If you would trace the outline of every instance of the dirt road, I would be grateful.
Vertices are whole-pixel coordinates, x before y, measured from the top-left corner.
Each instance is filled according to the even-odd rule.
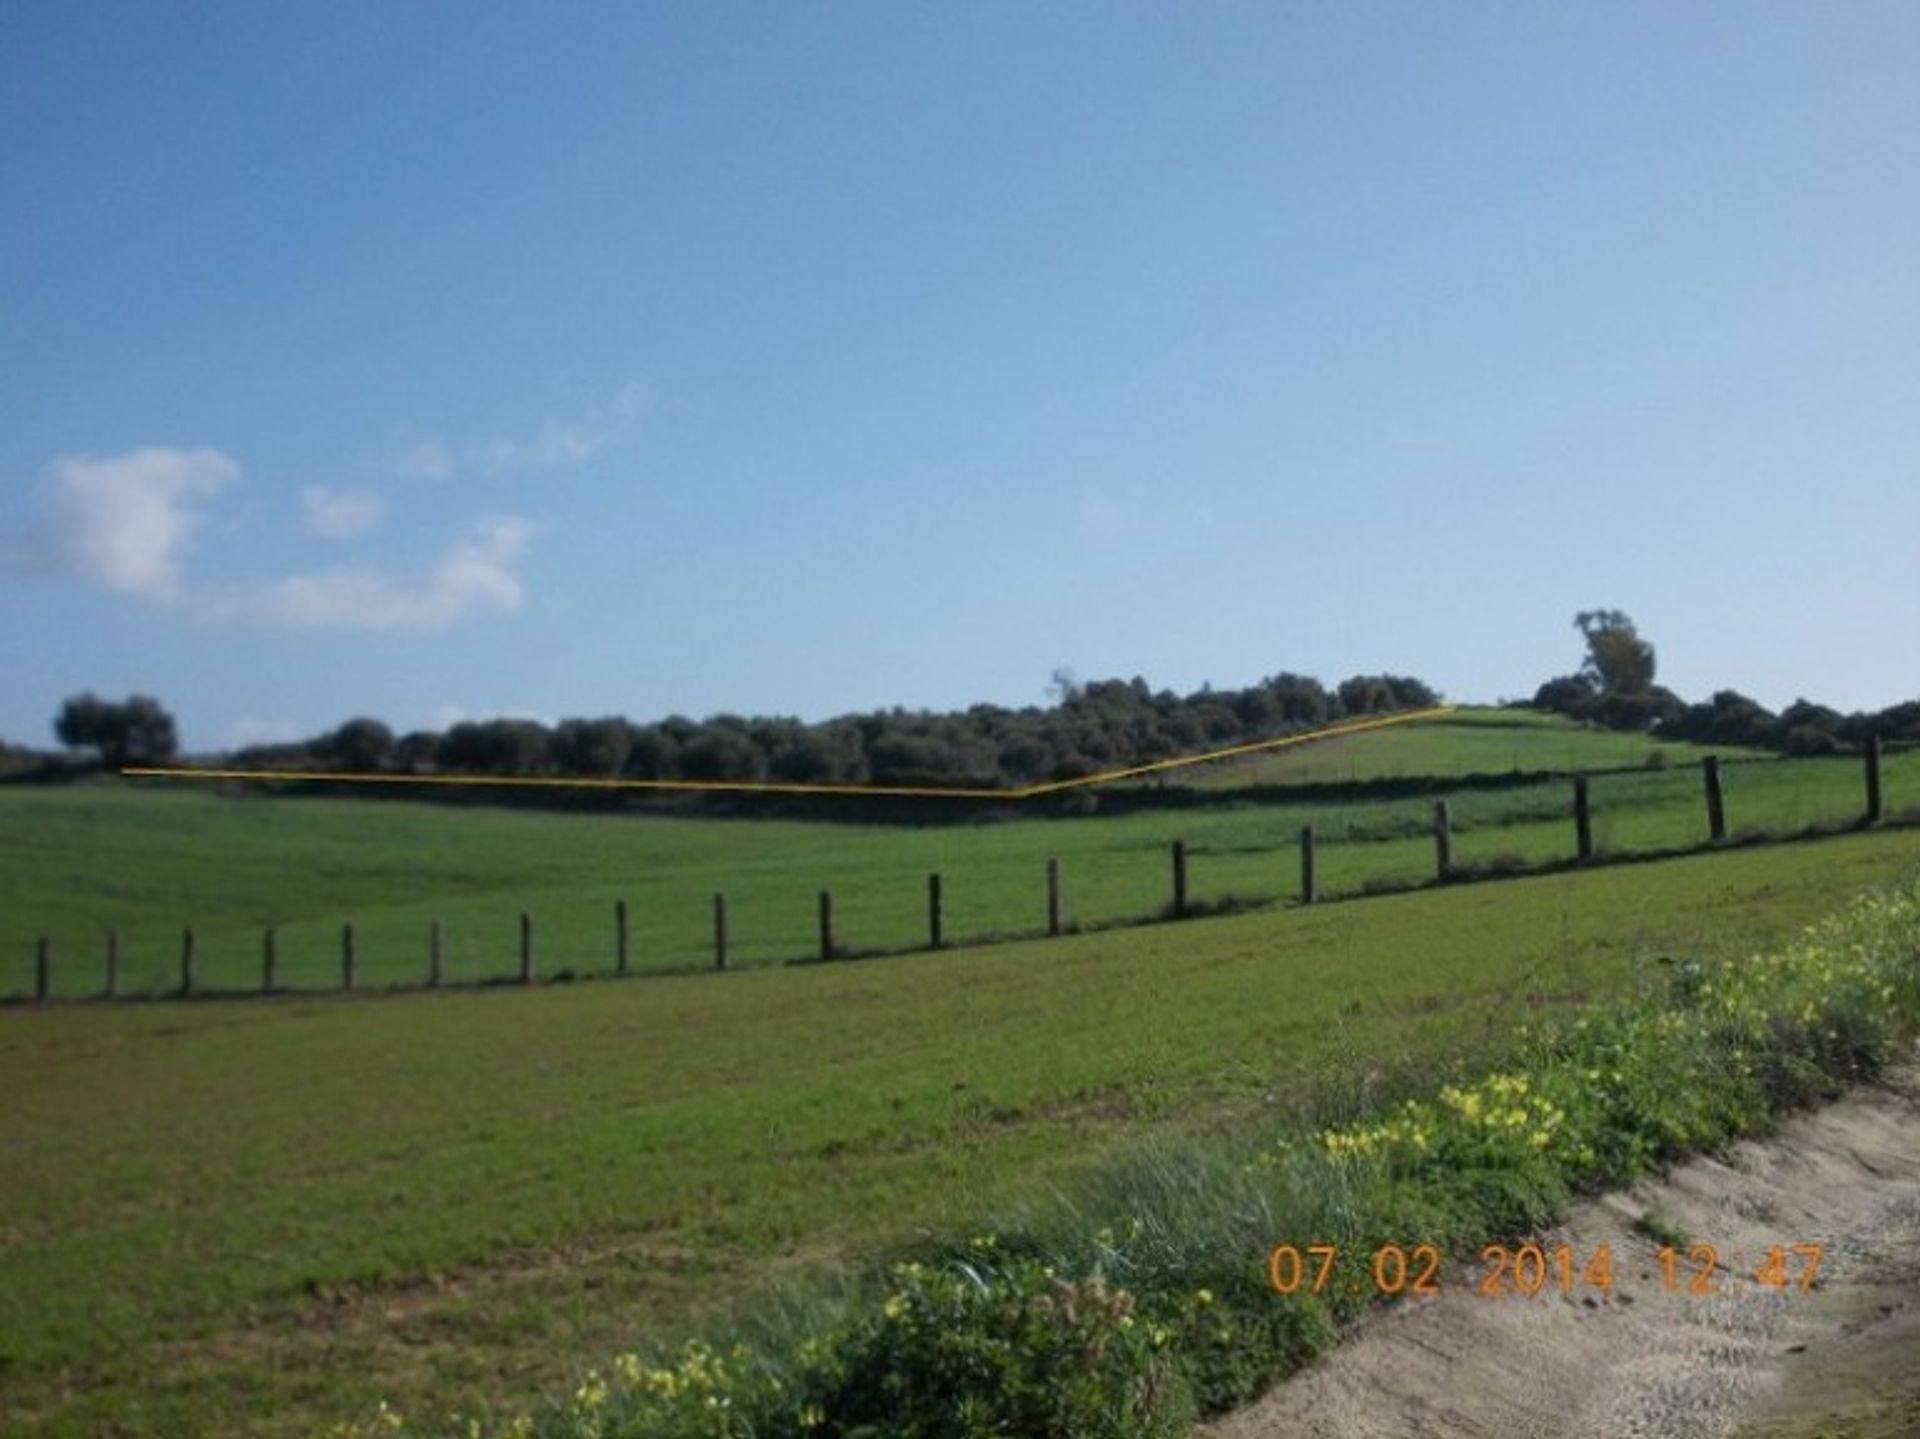
[[[1489,1264],[1443,1269],[1439,1294],[1399,1301],[1368,1319],[1336,1351],[1250,1408],[1200,1429],[1195,1439],[1369,1439],[1566,1436],[1572,1439],[1739,1435],[1746,1439],[1909,1439],[1920,1434],[1920,1069],[1904,1068],[1891,1079],[1786,1124],[1775,1138],[1736,1146],[1724,1161],[1699,1159],[1621,1194],[1578,1206],[1566,1225],[1538,1237],[1544,1253],[1566,1244],[1574,1267],[1570,1294],[1550,1258],[1546,1285],[1530,1298],[1515,1294],[1509,1270],[1499,1298],[1477,1292]],[[1581,1282],[1586,1265],[1603,1244],[1613,1260],[1612,1292]],[[1774,1246],[1783,1246],[1785,1289],[1762,1284],[1756,1273]],[[1703,1242],[1717,1248],[1721,1266],[1705,1281],[1688,1249]],[[1812,1289],[1801,1290],[1808,1255],[1791,1245],[1823,1246]],[[1658,1237],[1678,1240],[1670,1289]]]

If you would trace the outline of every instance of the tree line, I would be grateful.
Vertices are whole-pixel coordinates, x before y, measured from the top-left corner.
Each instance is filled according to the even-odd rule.
[[[1010,787],[1064,780],[1308,730],[1337,720],[1426,707],[1439,701],[1431,686],[1405,675],[1357,675],[1330,687],[1308,676],[1283,671],[1242,689],[1154,690],[1140,677],[1080,683],[1065,669],[1054,673],[1051,705],[1013,708],[981,703],[956,712],[878,710],[810,723],[792,717],[674,716],[642,724],[621,716],[567,719],[551,726],[532,719],[494,719],[401,733],[366,715],[301,741],[243,747],[224,756],[233,767],[328,772],[949,787]],[[1691,704],[1656,682],[1655,649],[1620,610],[1593,610],[1574,617],[1586,648],[1579,670],[1546,681],[1524,705],[1609,728],[1647,732],[1662,738],[1816,755],[1856,749],[1867,739],[1920,742],[1920,700],[1849,715],[1802,698],[1778,713],[1733,690]],[[106,767],[163,762],[179,752],[174,721],[157,699],[137,694],[117,703],[88,693],[66,700],[54,726],[69,749],[92,749]],[[46,764],[46,757],[0,746],[0,770],[22,771]]]
[[[957,713],[885,709],[810,723],[792,717],[676,716],[642,724],[620,716],[566,719],[552,726],[528,718],[460,722],[443,731],[396,732],[379,719],[361,716],[305,741],[243,747],[226,756],[234,767],[328,772],[613,778],[670,781],[1005,787],[1068,779],[1318,727],[1334,720],[1425,707],[1438,702],[1436,691],[1416,678],[1360,674],[1329,688],[1312,677],[1282,672],[1240,690],[1155,691],[1141,678],[1078,683],[1063,670],[1054,676],[1055,704],[1014,708],[980,703]],[[149,696],[114,704],[88,694],[67,701],[55,726],[63,743],[94,748],[109,767],[168,758],[178,749],[170,716]]]
[[[1886,741],[1920,741],[1920,700],[1897,703],[1876,712],[1847,713],[1801,698],[1776,714],[1752,698],[1730,689],[1717,691],[1706,702],[1690,703],[1654,681],[1656,659],[1653,645],[1641,636],[1630,617],[1618,610],[1595,610],[1578,613],[1573,621],[1586,642],[1586,655],[1578,671],[1548,680],[1537,689],[1530,706],[1610,728],[1649,732],[1661,738],[1708,744],[1749,746],[1805,756],[1855,751],[1871,736]]]

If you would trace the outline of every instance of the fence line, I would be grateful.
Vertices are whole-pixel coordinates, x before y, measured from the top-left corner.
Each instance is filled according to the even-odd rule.
[[[1719,756],[1708,755],[1701,764],[1707,828],[1705,846],[1652,852],[1656,857],[1722,846],[1727,840],[1727,807]],[[1598,862],[1589,777],[1571,776],[1574,841],[1571,863],[1584,866]],[[1434,883],[1447,884],[1474,877],[1453,862],[1453,813],[1447,799],[1433,803]],[[1171,900],[1160,916],[1180,921],[1197,913],[1190,894],[1190,852],[1184,838],[1170,842]],[[1885,823],[1880,744],[1874,739],[1863,748],[1864,805],[1857,823],[1865,827]],[[1058,937],[1069,929],[1064,914],[1061,861],[1057,856],[1045,859],[1045,935]],[[1315,826],[1308,824],[1299,831],[1299,906],[1319,903]],[[832,892],[823,888],[817,895],[818,958],[827,961],[848,953],[836,926]],[[943,876],[937,872],[927,875],[927,951],[946,948]],[[190,924],[181,930],[178,996],[189,997],[204,992],[198,980],[196,931]],[[55,951],[51,935],[34,941],[32,999],[43,1003],[51,998]],[[713,968],[724,973],[729,967],[728,901],[724,891],[712,895]],[[277,927],[268,924],[262,931],[260,995],[281,994]],[[123,944],[119,928],[107,929],[103,1000],[122,997]],[[623,978],[631,974],[629,908],[624,897],[614,904],[614,974]],[[340,991],[356,989],[360,955],[354,923],[348,920],[340,929]],[[444,982],[445,925],[436,917],[429,925],[426,988],[441,988]],[[520,912],[518,984],[532,985],[537,978],[532,914]],[[1554,868],[1567,861],[1548,860],[1512,872]]]

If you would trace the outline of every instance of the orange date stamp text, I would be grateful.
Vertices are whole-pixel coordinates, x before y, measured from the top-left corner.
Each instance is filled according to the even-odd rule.
[[[1348,1253],[1335,1244],[1276,1244],[1267,1256],[1268,1284],[1281,1296],[1322,1293],[1337,1280],[1369,1286],[1380,1296],[1436,1295],[1448,1288],[1465,1288],[1489,1299],[1596,1291],[1609,1294],[1615,1289],[1615,1266],[1611,1246],[1602,1243],[1582,1253],[1569,1246],[1487,1244],[1479,1252],[1478,1266],[1451,1264],[1438,1246],[1428,1243],[1380,1245],[1369,1252]],[[1699,1243],[1685,1246],[1665,1245],[1658,1252],[1658,1273],[1665,1292],[1710,1298],[1728,1280],[1748,1277],[1762,1287],[1805,1292],[1814,1286],[1824,1254],[1819,1243],[1774,1244],[1750,1268],[1725,1258],[1713,1244]]]

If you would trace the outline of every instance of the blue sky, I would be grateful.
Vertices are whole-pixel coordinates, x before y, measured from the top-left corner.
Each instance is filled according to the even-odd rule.
[[[1920,6],[1804,4],[245,4],[172,7],[11,0],[0,29],[0,737],[45,744],[59,699],[82,689],[159,694],[195,749],[315,731],[364,712],[406,729],[476,715],[791,713],[1040,702],[1054,666],[1172,686],[1242,685],[1274,671],[1416,673],[1460,700],[1519,695],[1578,661],[1575,610],[1618,606],[1637,618],[1674,689],[1878,708],[1920,687]]]

